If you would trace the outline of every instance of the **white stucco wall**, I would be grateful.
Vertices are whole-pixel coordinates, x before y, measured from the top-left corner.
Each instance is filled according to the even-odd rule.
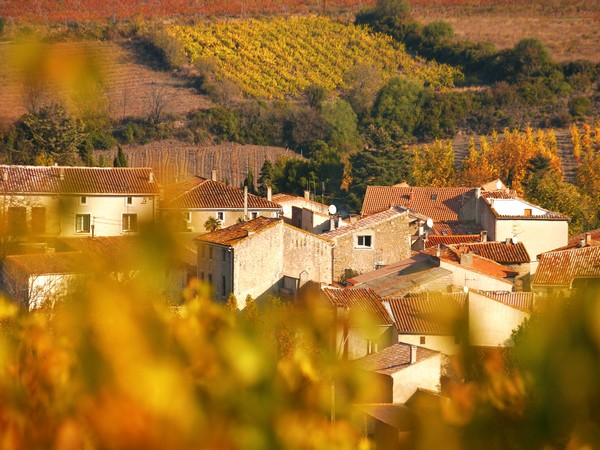
[[[438,351],[446,355],[453,355],[457,353],[460,347],[461,346],[455,343],[455,336],[439,335],[429,335],[407,334],[398,334],[398,342],[400,342],[423,347],[431,350]],[[425,337],[425,343],[421,344],[420,337]]]
[[[529,315],[528,313],[511,307],[476,292],[470,291],[468,300],[469,322],[469,337],[471,345],[484,346],[504,346],[510,338],[512,331],[518,327]]]
[[[393,382],[393,403],[404,403],[415,393],[418,388],[422,388],[432,390],[439,390],[441,371],[441,355],[437,354],[403,369],[391,375]]]
[[[447,269],[453,272],[453,285],[458,287],[463,286],[467,286],[473,289],[493,291],[512,291],[514,285],[509,281],[505,281],[477,272],[470,270],[467,266],[463,267],[458,264],[453,264],[440,260],[440,267]]]

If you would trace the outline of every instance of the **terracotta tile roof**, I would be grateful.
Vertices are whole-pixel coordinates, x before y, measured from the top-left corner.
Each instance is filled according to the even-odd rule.
[[[596,278],[600,277],[600,246],[590,246],[581,248],[543,253],[539,257],[539,264],[531,285],[547,285],[570,286],[575,278]]]
[[[425,247],[428,248],[436,246],[442,244],[446,245],[467,243],[474,242],[478,242],[481,240],[481,236],[478,234],[461,234],[459,235],[430,235],[426,238],[425,243]]]
[[[393,206],[403,206],[433,219],[434,223],[438,221],[455,221],[459,219],[458,214],[465,201],[475,197],[475,189],[464,187],[406,187],[368,186],[365,195],[361,212],[365,216],[386,210]]]
[[[280,205],[290,202],[290,203],[299,202],[305,202],[312,205],[316,207],[320,210],[327,211],[329,205],[317,202],[309,199],[305,199],[304,197],[296,196],[289,194],[280,193],[272,195],[272,201]]]
[[[486,191],[482,191],[480,195],[484,198],[505,199],[517,198],[517,194],[515,190],[512,190],[504,189],[502,190]]]
[[[400,334],[439,335],[457,335],[457,326],[464,313],[467,294],[461,293],[424,292],[418,294],[414,294],[404,297],[387,297],[383,303],[388,305],[397,328]]]
[[[600,246],[600,229],[596,229],[570,237],[566,246],[558,248],[551,251],[558,251],[570,249],[580,248],[588,246]]]
[[[64,251],[78,251],[88,256],[87,263],[89,270],[92,270],[92,265],[107,268],[112,268],[139,267],[144,264],[143,257],[145,243],[141,237],[137,236],[110,236],[61,238],[57,240],[57,250]]]
[[[89,195],[100,194],[158,195],[159,191],[158,185],[154,182],[151,168],[119,168],[39,166],[22,166],[0,165],[0,194],[58,194],[56,193]]]
[[[505,281],[507,281],[506,278],[516,276],[517,272],[508,269],[502,265],[492,260],[473,254],[471,263],[467,265],[461,264],[461,254],[469,252],[462,249],[455,248],[451,246],[444,246],[442,245],[440,249],[440,259],[455,265],[463,267],[464,269],[479,273]],[[422,253],[434,256],[437,252],[437,248],[433,247],[425,250]]]
[[[10,255],[5,258],[4,266],[4,270],[11,273],[19,273],[27,275],[41,275],[60,274],[83,273],[88,271],[87,257],[81,252],[63,252],[59,253],[46,253],[38,254]]]
[[[494,291],[476,291],[488,297],[511,307],[527,312],[531,312],[533,309],[533,292],[516,292]]]
[[[244,207],[244,190],[230,186],[224,183],[196,176],[193,178],[165,187],[164,200],[161,205],[162,208],[207,209],[235,209],[242,210]],[[277,211],[281,209],[280,205],[259,196],[248,194],[248,209],[264,209]]]
[[[194,239],[197,241],[216,244],[228,246],[233,246],[256,233],[260,233],[280,223],[283,223],[282,219],[276,218],[267,218],[262,216],[251,220],[235,224],[223,229],[216,230],[216,231],[201,235]]]
[[[394,207],[359,220],[352,224],[347,225],[321,234],[321,236],[330,239],[340,237],[359,230],[371,228],[382,223],[403,215],[411,215],[405,209]]]
[[[499,219],[539,220],[569,220],[570,218],[563,214],[546,210],[538,206],[519,198],[500,198],[484,197],[486,203],[495,217]],[[533,214],[525,214],[526,209],[530,209]]]
[[[439,263],[435,259],[423,254],[418,254],[408,259],[388,265],[380,269],[360,275],[347,281],[352,285],[358,287],[371,288],[382,297],[393,295],[399,295],[419,288],[438,279],[449,276],[452,272],[446,269],[438,267]]]
[[[355,365],[365,370],[372,371],[383,374],[390,375],[411,366],[410,361],[411,345],[403,343],[396,343],[377,352],[365,356],[354,361]],[[416,363],[421,362],[438,354],[438,352],[421,347],[417,347],[416,358]]]
[[[523,243],[519,242],[515,244],[502,242],[489,241],[485,242],[467,243],[452,246],[464,251],[468,251],[501,264],[514,264],[529,263],[531,260],[529,255]]]
[[[432,235],[480,235],[481,231],[485,230],[478,224],[472,221],[447,221],[445,222],[435,222],[431,230]]]
[[[350,313],[350,322],[353,324],[359,324],[369,320],[371,325],[393,325],[393,322],[384,306],[381,302],[381,298],[372,289],[352,288],[343,289],[329,288],[324,288],[323,292],[334,306],[348,308]]]

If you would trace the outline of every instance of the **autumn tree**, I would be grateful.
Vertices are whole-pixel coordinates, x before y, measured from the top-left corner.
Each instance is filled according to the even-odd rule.
[[[412,167],[412,179],[415,185],[420,186],[434,186],[441,187],[454,185],[455,180],[454,159],[454,153],[451,141],[435,140],[432,144],[420,146],[414,149],[414,157]]]
[[[470,138],[468,146],[468,155],[463,162],[458,177],[462,184],[466,186],[479,186],[496,178],[492,167],[489,162],[489,144],[486,137],[482,136],[480,139],[480,149],[476,147],[474,136]]]
[[[238,301],[236,296],[232,293],[230,293],[227,300],[226,305],[227,309],[228,309],[232,312],[237,313],[238,311]]]

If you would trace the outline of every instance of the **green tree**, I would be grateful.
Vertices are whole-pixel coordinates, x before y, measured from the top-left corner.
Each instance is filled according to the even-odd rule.
[[[267,188],[273,186],[274,172],[273,165],[269,159],[265,159],[260,171],[258,181],[258,194],[263,197],[266,197],[267,193]]]
[[[378,68],[363,64],[357,64],[348,70],[344,76],[344,80],[345,88],[343,94],[343,98],[350,103],[355,113],[360,117],[368,114],[373,106],[376,97],[383,84],[383,78],[381,72]]]
[[[44,155],[44,159],[50,158],[55,162],[61,165],[72,165],[81,146],[85,143],[87,136],[80,120],[72,118],[67,112],[64,107],[58,104],[52,104],[41,109],[39,113],[33,113],[23,116],[9,132],[4,140],[4,150],[7,155],[8,162],[15,164],[34,164],[39,155]]]
[[[117,154],[114,159],[113,162],[113,167],[128,167],[128,163],[127,158],[121,146],[119,144]]]
[[[221,228],[221,221],[215,217],[211,216],[205,221],[204,226],[205,230],[209,232],[213,232]]]
[[[339,98],[322,103],[322,116],[328,126],[328,140],[331,146],[341,149],[349,150],[350,148],[355,147],[358,140],[358,136],[357,127],[358,119],[350,104],[342,99]]]

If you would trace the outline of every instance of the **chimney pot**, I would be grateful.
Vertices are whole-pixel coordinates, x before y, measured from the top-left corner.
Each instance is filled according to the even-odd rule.
[[[248,220],[248,186],[244,186],[244,221]]]
[[[592,238],[591,233],[586,233],[585,236],[585,241],[586,245],[591,245]]]
[[[149,174],[149,183],[154,183],[154,175],[152,171]]]
[[[211,180],[213,181],[217,181],[217,170],[215,169],[214,168],[211,172]]]
[[[7,171],[4,171],[2,177],[4,182],[7,182],[9,177],[9,175]]]
[[[310,191],[306,190],[304,192],[304,199],[306,200],[310,200]]]
[[[59,178],[60,180],[64,180],[65,178],[65,172],[63,167],[60,167],[59,170]]]
[[[417,346],[415,345],[411,345],[410,348],[410,363],[411,365],[416,363],[417,359]]]
[[[480,234],[481,238],[481,242],[487,242],[487,231],[483,230]]]
[[[272,188],[273,187],[269,186],[267,188],[267,199],[268,201],[272,201]]]

